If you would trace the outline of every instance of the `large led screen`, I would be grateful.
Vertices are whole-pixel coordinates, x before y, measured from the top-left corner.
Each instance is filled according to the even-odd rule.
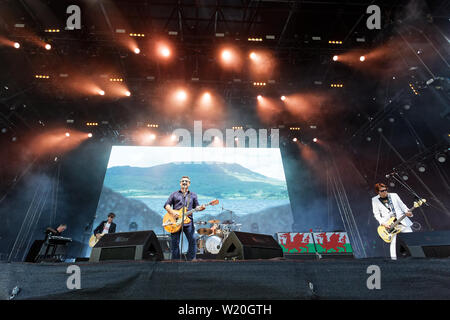
[[[293,220],[280,151],[278,148],[222,148],[114,146],[111,152],[102,190],[98,204],[94,228],[113,211],[116,215],[117,232],[123,232],[145,230],[153,230],[158,234],[163,234],[162,218],[166,212],[163,207],[170,194],[180,189],[179,181],[182,176],[189,176],[191,181],[190,190],[197,193],[200,204],[209,202],[215,199],[219,199],[219,205],[207,207],[205,211],[194,213],[194,222],[214,220],[227,221],[234,221],[236,230],[274,235],[277,232],[291,232]],[[210,226],[209,225],[196,225],[197,228]]]

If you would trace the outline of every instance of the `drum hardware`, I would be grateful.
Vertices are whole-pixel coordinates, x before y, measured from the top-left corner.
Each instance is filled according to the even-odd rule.
[[[203,221],[197,221],[199,222],[194,222],[194,224],[201,225],[205,225],[209,222]]]
[[[212,230],[209,228],[199,228],[197,231],[198,234],[203,235],[209,235],[213,234],[213,230]]]
[[[208,223],[215,224],[219,224],[220,222],[220,220],[209,220]]]

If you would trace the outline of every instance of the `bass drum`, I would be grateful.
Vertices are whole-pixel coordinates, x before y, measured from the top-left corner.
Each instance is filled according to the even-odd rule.
[[[205,247],[206,245],[206,251],[212,254],[218,254],[222,245],[222,238],[221,238],[217,236],[210,236],[206,241]]]

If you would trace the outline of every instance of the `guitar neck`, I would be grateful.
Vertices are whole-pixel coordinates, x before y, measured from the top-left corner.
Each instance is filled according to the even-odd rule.
[[[185,216],[191,215],[195,212],[199,210],[193,209],[190,210],[185,213]],[[206,207],[210,205],[208,202],[207,204],[202,204]]]
[[[396,226],[406,217],[406,213],[404,213],[394,224],[394,226]],[[407,212],[411,212],[415,209],[417,208],[414,206],[410,208],[409,208]]]

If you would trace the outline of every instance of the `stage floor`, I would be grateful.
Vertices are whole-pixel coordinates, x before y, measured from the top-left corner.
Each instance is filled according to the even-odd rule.
[[[113,261],[97,263],[82,262],[69,264],[65,263],[54,264],[8,263],[0,263],[0,299],[8,299],[11,291],[16,285],[21,289],[16,299],[151,299],[178,300],[184,299],[197,300],[255,300],[276,299],[280,300],[303,299],[450,299],[450,259],[422,259],[408,258],[395,261],[384,259],[307,260],[292,260],[282,259],[235,261],[201,260],[189,262],[169,261],[154,262],[150,261]],[[81,289],[67,289],[67,282],[69,275],[66,268],[76,264],[80,269]],[[368,290],[367,281],[371,274],[366,271],[371,264],[380,267],[381,289]]]

